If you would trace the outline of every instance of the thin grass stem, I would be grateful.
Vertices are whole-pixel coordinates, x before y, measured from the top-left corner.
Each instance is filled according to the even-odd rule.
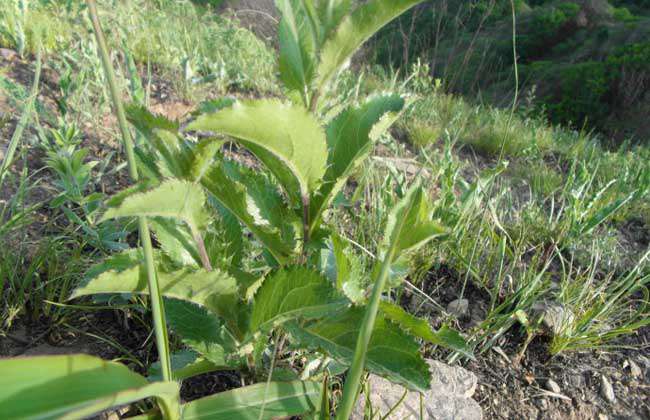
[[[138,217],[138,223],[140,240],[143,248],[153,319],[156,342],[162,370],[162,376],[165,381],[172,381],[172,375],[168,335],[166,325],[164,307],[156,275],[151,238],[146,218]],[[87,0],[88,8],[98,46],[99,51],[121,133],[124,146],[126,151],[129,172],[133,182],[139,179],[132,138],[127,123],[123,106],[119,94],[107,47],[100,24],[95,1]]]

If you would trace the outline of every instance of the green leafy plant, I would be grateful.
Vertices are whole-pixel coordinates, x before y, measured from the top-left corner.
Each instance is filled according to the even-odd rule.
[[[169,418],[233,418],[242,413],[240,401],[250,399],[247,410],[259,403],[259,419],[310,412],[323,405],[312,400],[327,394],[317,382],[327,370],[302,376],[307,382],[274,383],[266,371],[265,356],[273,348],[269,370],[273,371],[279,338],[287,339],[292,348],[318,358],[321,353],[341,364],[352,366],[339,418],[347,418],[356,397],[362,372],[367,369],[418,391],[429,387],[429,371],[419,353],[417,338],[466,353],[465,343],[459,334],[445,328],[438,332],[382,297],[390,273],[407,253],[446,232],[435,220],[425,191],[416,183],[391,212],[375,269],[366,275],[374,279],[373,293],[347,296],[345,284],[353,280],[346,254],[339,251],[340,239],[328,222],[336,197],[342,194],[347,181],[408,103],[407,98],[391,93],[375,94],[358,104],[338,100],[331,85],[356,50],[381,27],[420,0],[374,0],[352,9],[352,1],[305,1],[277,0],[283,18],[280,24],[280,74],[290,101],[275,99],[243,100],[224,98],[204,103],[190,122],[181,126],[134,104],[125,112],[146,143],[134,150],[125,121],[93,2],[88,4],[125,145],[131,175],[136,184],[108,200],[101,221],[137,218],[143,249],[130,249],[113,256],[89,270],[86,282],[71,297],[117,293],[149,295],[152,306],[162,381],[152,383],[170,392],[135,393],[132,400],[156,396],[161,414]],[[224,369],[239,369],[254,379],[267,375],[270,381],[212,396],[180,406],[173,382],[202,372]],[[167,324],[195,354],[169,355]],[[256,164],[245,165],[227,154],[233,144],[253,154]],[[334,261],[336,276],[328,275],[326,261]],[[55,400],[51,403],[63,412],[75,412]],[[152,249],[149,227],[155,236],[160,249]],[[121,394],[122,390],[106,389],[106,394]],[[44,363],[61,362],[54,359],[43,359]],[[86,381],[92,374],[79,375]]]

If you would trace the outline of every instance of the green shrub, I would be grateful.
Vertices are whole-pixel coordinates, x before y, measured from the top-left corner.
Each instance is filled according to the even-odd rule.
[[[549,114],[549,118],[555,123],[571,122],[579,126],[588,121],[599,121],[611,111],[606,96],[609,90],[609,78],[605,64],[597,61],[587,61],[569,66],[560,71],[558,89],[550,99],[545,101]]]
[[[632,21],[636,19],[634,15],[630,12],[628,8],[624,7],[619,7],[621,8],[614,8],[613,12],[613,16],[617,21],[626,22]]]
[[[544,55],[544,52],[563,39],[567,38],[571,33],[564,28],[568,22],[575,17],[580,8],[576,3],[562,3],[557,7],[545,8],[534,11],[531,15],[530,20],[526,21],[519,25],[518,31],[520,34],[517,39],[518,47],[518,52],[524,61],[529,60]]]

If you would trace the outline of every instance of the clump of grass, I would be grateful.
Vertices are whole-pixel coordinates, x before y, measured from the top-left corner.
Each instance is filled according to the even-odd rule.
[[[478,113],[466,131],[466,135],[461,138],[462,142],[472,147],[478,153],[491,157],[496,157],[500,156],[512,158],[526,156],[542,156],[549,152],[553,145],[553,131],[547,127],[542,125],[536,120],[511,117],[510,112],[506,110],[488,109],[484,112]]]
[[[522,184],[529,187],[532,193],[542,197],[548,197],[552,195],[561,188],[564,180],[562,175],[555,169],[551,167],[542,160],[525,160],[512,163],[508,171],[508,175],[514,179],[522,182]]]
[[[594,268],[599,257],[596,252],[593,256],[594,263],[585,269],[576,268],[571,262],[564,266],[557,299],[562,304],[565,311],[570,311],[571,316],[564,317],[565,322],[560,326],[558,333],[554,335],[550,347],[550,352],[554,354],[606,345],[620,335],[632,333],[642,327],[650,325],[650,316],[648,296],[648,284],[650,284],[650,274],[643,272],[650,252],[647,252],[627,274],[618,276],[611,273],[601,276]]]

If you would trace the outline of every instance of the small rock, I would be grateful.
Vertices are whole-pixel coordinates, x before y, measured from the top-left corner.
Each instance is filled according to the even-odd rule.
[[[561,389],[559,385],[553,380],[552,379],[548,379],[545,384],[546,389],[554,393],[559,394],[561,393]]]
[[[368,385],[371,394],[367,397],[363,396],[359,398],[351,417],[354,420],[363,420],[366,401],[372,405],[373,412],[379,415],[375,418],[381,418],[390,412],[386,420],[420,420],[420,411],[424,409],[425,418],[433,420],[482,420],[482,411],[477,402],[471,398],[477,387],[477,379],[474,374],[461,367],[455,366],[449,366],[441,362],[429,360],[428,362],[432,375],[431,390],[423,394],[409,390],[404,396],[405,389],[401,386],[375,375],[370,375]]]
[[[542,317],[542,324],[546,330],[554,335],[561,335],[565,328],[575,322],[575,315],[571,311],[560,304],[556,303],[536,303],[532,308],[534,313]]]
[[[5,59],[10,61],[16,58],[18,55],[15,51],[10,49],[4,48],[0,48],[0,56]]]
[[[538,401],[538,405],[539,409],[544,411],[548,410],[549,406],[548,400],[544,398],[543,398]]]
[[[643,375],[642,371],[638,364],[636,364],[633,360],[629,360],[629,364],[631,376],[634,378],[641,378]]]
[[[598,420],[608,420],[608,416],[602,413],[599,413],[598,416]]]
[[[611,403],[615,402],[616,398],[612,384],[606,376],[602,375],[601,378],[601,385],[600,389],[601,395],[605,400]]]
[[[469,301],[466,299],[456,299],[448,304],[447,308],[447,312],[459,318],[466,318],[469,314]]]

